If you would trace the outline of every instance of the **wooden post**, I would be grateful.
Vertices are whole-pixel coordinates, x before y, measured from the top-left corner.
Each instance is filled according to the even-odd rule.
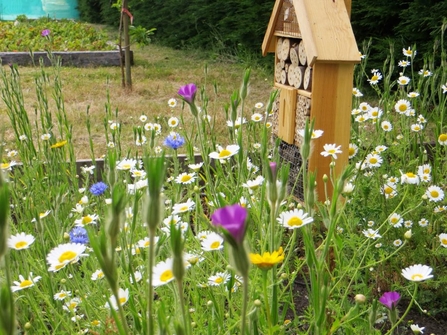
[[[320,99],[312,99],[311,118],[315,118],[315,124],[314,129],[320,129],[324,131],[324,135],[320,138],[312,140],[313,151],[309,163],[309,171],[313,171],[317,172],[317,189],[319,200],[324,201],[324,184],[322,178],[324,174],[330,176],[330,169],[331,157],[325,157],[320,154],[323,150],[324,144],[332,144],[341,145],[342,154],[337,155],[335,170],[337,178],[347,165],[349,156],[348,152],[350,137],[350,129],[352,98],[353,76],[353,67],[352,63],[317,63],[313,67],[313,82],[324,83],[324,85],[314,85],[312,89],[312,96],[318,96]],[[332,194],[332,186],[328,184],[328,195]]]
[[[349,18],[351,18],[351,14],[352,0],[344,0],[348,14]]]
[[[123,20],[124,47],[125,63],[126,88],[132,89],[131,66],[130,46],[129,27],[129,23],[130,19],[128,13],[129,13],[128,8],[128,0],[122,0]]]

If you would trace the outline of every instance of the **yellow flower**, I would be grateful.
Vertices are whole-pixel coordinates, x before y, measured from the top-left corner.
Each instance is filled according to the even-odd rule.
[[[250,253],[249,256],[252,263],[258,267],[263,270],[268,270],[272,268],[275,264],[281,263],[284,259],[283,249],[281,246],[278,251],[274,251],[273,253],[265,252],[264,251],[263,255]]]
[[[63,140],[63,141],[56,142],[56,143],[50,146],[50,148],[55,149],[53,148],[58,148],[62,147],[68,143],[68,141],[67,140]]]

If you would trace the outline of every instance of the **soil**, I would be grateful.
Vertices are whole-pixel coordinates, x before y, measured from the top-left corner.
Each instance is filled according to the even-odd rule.
[[[413,306],[395,333],[401,335],[414,335],[410,328],[410,324],[416,324],[421,327],[425,327],[422,334],[437,335],[447,335],[447,312],[438,313],[433,316],[422,313],[414,304]],[[294,300],[295,312],[298,315],[304,315],[308,306],[308,292],[304,280],[297,278],[294,284],[294,292],[296,292]],[[376,329],[381,329],[384,335],[391,325],[385,323]],[[409,303],[401,300],[399,303],[400,310],[404,311]],[[300,330],[296,330],[296,334],[305,333],[306,329],[302,329]],[[290,317],[293,317],[293,313],[290,313]],[[444,303],[440,301],[439,304],[441,305]]]

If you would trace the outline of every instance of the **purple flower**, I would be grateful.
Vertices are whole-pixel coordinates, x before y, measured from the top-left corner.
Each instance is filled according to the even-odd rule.
[[[178,92],[178,93],[187,103],[192,104],[194,100],[197,89],[197,86],[193,83],[191,83],[181,87],[180,88]]]
[[[384,306],[390,310],[393,310],[396,306],[401,297],[399,293],[394,291],[392,292],[386,292],[379,298],[379,302],[384,305]]]
[[[48,29],[44,29],[43,31],[42,29],[41,36],[44,37],[48,37],[50,34],[50,30]]]
[[[248,214],[247,209],[238,204],[234,204],[216,210],[211,216],[212,224],[216,226],[220,226],[225,229],[238,244],[242,243],[246,230],[246,226],[245,222]]]
[[[73,243],[87,244],[89,241],[88,234],[85,228],[78,226],[76,226],[69,232],[70,240]]]
[[[102,195],[106,190],[109,187],[103,182],[100,182],[93,184],[90,189],[90,191],[93,195],[98,196]]]
[[[168,147],[176,150],[177,149],[184,145],[185,141],[185,139],[184,138],[180,136],[180,134],[173,132],[171,132],[170,135],[167,136],[164,142],[164,145]]]

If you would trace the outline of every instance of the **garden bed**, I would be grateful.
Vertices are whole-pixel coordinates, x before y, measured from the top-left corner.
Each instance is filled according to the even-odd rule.
[[[110,51],[69,51],[65,52],[61,51],[53,52],[52,55],[57,58],[61,58],[61,66],[87,67],[102,66],[120,66],[120,54],[119,50],[114,50]],[[51,60],[47,52],[36,52],[32,53],[26,52],[0,52],[0,58],[3,64],[16,64],[20,66],[27,66],[38,65],[41,58],[44,65],[47,66],[51,65]],[[131,64],[133,64],[133,53],[131,50]]]

